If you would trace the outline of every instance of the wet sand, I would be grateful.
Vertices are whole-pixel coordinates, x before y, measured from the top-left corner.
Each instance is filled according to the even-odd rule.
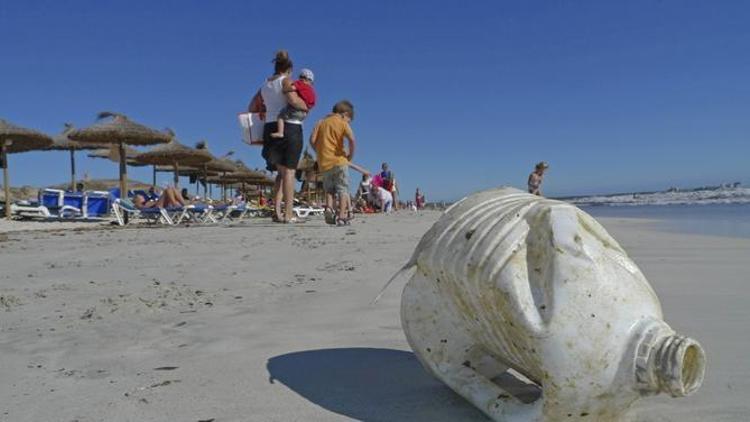
[[[348,420],[381,421],[483,421],[484,416],[423,371],[410,352],[400,326],[398,306],[402,283],[393,286],[376,306],[368,304],[385,282],[407,259],[421,236],[439,216],[436,212],[360,218],[349,228],[331,228],[316,219],[301,225],[285,226],[262,221],[239,222],[229,226],[158,228],[113,228],[88,225],[51,231],[10,231],[6,222],[0,232],[0,421],[325,421]],[[658,293],[668,322],[677,330],[700,340],[709,358],[706,382],[696,395],[686,399],[650,398],[638,403],[636,421],[740,421],[750,419],[750,365],[744,354],[750,347],[747,273],[750,268],[750,240],[657,232],[638,219],[600,219],[637,262]]]

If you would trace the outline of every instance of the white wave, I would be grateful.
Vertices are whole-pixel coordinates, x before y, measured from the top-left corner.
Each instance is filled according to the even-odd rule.
[[[750,204],[750,188],[738,187],[712,187],[710,188],[701,188],[682,191],[678,190],[672,190],[665,192],[641,193],[633,193],[610,195],[597,195],[569,198],[564,199],[574,204],[581,205],[633,206],[644,205],[688,205],[711,204]]]

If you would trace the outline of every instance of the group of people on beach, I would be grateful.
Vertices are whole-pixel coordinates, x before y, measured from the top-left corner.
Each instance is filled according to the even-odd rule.
[[[414,211],[425,208],[425,195],[417,188],[414,201],[409,200],[405,202],[399,201],[397,180],[394,173],[390,168],[388,163],[384,163],[380,166],[382,171],[373,177],[368,173],[363,174],[362,179],[356,193],[355,198],[354,209],[359,212],[364,213],[380,212],[389,213],[394,210],[405,208]]]
[[[250,102],[247,112],[259,114],[264,122],[262,155],[268,170],[277,172],[274,190],[274,221],[286,223],[297,223],[298,219],[293,214],[295,183],[295,173],[304,145],[302,123],[316,104],[317,96],[314,87],[315,76],[311,69],[301,69],[297,81],[292,81],[293,63],[287,51],[279,50],[273,59],[274,73],[265,80]],[[340,100],[334,104],[330,113],[315,124],[308,142],[313,148],[325,195],[325,219],[328,224],[349,225],[355,209],[361,211],[374,206],[385,213],[398,208],[398,192],[395,176],[384,162],[381,172],[372,178],[365,172],[356,201],[352,203],[350,195],[349,167],[358,168],[352,162],[356,149],[356,140],[350,124],[355,116],[354,104],[347,100]],[[415,202],[424,206],[424,196]]]
[[[248,107],[249,113],[259,113],[264,121],[262,154],[268,170],[277,172],[274,190],[274,222],[297,223],[298,219],[293,214],[295,183],[295,173],[304,145],[302,123],[316,103],[316,93],[314,87],[314,73],[309,69],[302,69],[296,81],[292,81],[293,63],[286,50],[279,50],[273,59],[274,73],[266,79],[252,99]],[[334,105],[330,114],[316,124],[309,141],[316,152],[318,166],[321,171],[326,198],[326,220],[335,224],[346,224],[350,221],[348,198],[348,165],[355,153],[356,141],[349,123],[354,119],[354,106],[350,101],[342,100]],[[334,200],[338,194],[339,200],[338,215],[334,215]],[[349,144],[344,148],[345,139]]]
[[[298,219],[293,214],[295,187],[295,172],[304,147],[302,123],[316,104],[317,96],[314,87],[315,76],[311,69],[301,69],[296,80],[292,80],[293,63],[287,51],[281,50],[274,55],[274,73],[265,80],[248,105],[248,112],[259,114],[264,122],[262,139],[263,143],[262,154],[268,170],[277,172],[274,189],[274,221],[286,223],[297,223]],[[398,191],[395,177],[386,162],[381,167],[382,171],[373,177],[369,173],[364,173],[353,204],[350,196],[349,169],[356,151],[356,140],[350,124],[355,116],[354,106],[349,100],[340,100],[333,105],[331,113],[315,124],[309,142],[316,154],[317,166],[321,176],[325,198],[325,219],[328,224],[345,225],[350,224],[353,209],[364,212],[376,209],[386,213],[399,208]],[[527,180],[529,193],[540,195],[545,170],[549,167],[546,162],[539,162]],[[414,201],[408,201],[406,206],[413,209],[423,208],[425,204],[424,194],[417,189]]]

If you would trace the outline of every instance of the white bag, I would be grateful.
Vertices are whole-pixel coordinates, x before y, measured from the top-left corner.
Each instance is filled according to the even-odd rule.
[[[262,145],[263,141],[263,128],[264,122],[257,113],[242,112],[238,114],[238,118],[242,132],[243,142],[253,145]]]

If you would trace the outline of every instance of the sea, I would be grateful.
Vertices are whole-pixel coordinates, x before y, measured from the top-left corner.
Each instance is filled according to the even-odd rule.
[[[672,189],[662,192],[648,192],[606,195],[599,195],[561,198],[578,206],[595,217],[619,217],[655,220],[654,228],[658,230],[707,235],[750,238],[750,188],[744,188],[735,183],[733,186],[722,186],[704,187],[685,190]]]
[[[649,219],[655,221],[654,228],[658,230],[696,234],[750,238],[750,204],[733,204],[687,205],[656,205],[626,206],[580,206],[584,210],[595,217],[619,217]]]

